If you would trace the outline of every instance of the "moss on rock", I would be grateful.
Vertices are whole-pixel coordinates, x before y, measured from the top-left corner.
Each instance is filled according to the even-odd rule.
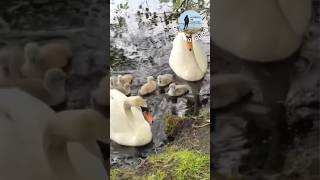
[[[175,115],[169,114],[171,113],[166,113],[164,117],[165,127],[165,132],[169,139],[173,138],[178,132],[179,128],[187,119],[186,117],[180,117]]]

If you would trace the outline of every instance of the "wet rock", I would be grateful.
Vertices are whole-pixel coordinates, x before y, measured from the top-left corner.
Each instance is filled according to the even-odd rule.
[[[0,32],[6,32],[10,31],[10,26],[4,19],[0,17]]]
[[[216,119],[215,130],[211,132],[211,136],[210,140],[211,142],[211,148],[215,149],[212,152],[215,159],[216,167],[218,173],[227,174],[231,174],[234,170],[238,170],[241,165],[241,161],[245,155],[249,153],[249,149],[245,148],[244,147],[248,140],[245,135],[246,133],[246,126],[247,122],[243,119],[238,117],[231,116],[225,115],[227,116],[217,117]]]
[[[50,0],[32,0],[32,3],[37,4],[45,4],[50,2]]]

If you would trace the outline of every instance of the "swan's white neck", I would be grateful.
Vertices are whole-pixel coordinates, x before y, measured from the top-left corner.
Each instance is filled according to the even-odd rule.
[[[128,100],[125,100],[123,105],[124,107],[125,114],[127,115],[128,119],[132,120],[132,123],[136,126],[140,126],[142,128],[144,127],[144,123],[141,123],[141,120],[134,117],[134,114],[131,108],[132,108],[133,104],[132,106],[132,103],[130,99],[126,99]],[[137,108],[139,108],[138,106]],[[145,120],[144,121],[145,123]]]
[[[102,160],[102,155],[94,137],[84,130],[87,126],[77,126],[76,123],[78,122],[72,122],[60,121],[56,119],[48,123],[47,129],[43,132],[45,132],[43,141],[44,147],[47,157],[50,166],[59,179],[66,180],[81,180],[81,179],[75,170],[73,164],[73,162],[70,157],[68,151],[68,144],[71,142],[76,142],[80,144],[90,153],[98,158]],[[66,118],[62,120],[67,120]]]
[[[196,60],[196,58],[193,48],[191,52],[193,58]],[[195,64],[196,64],[198,69],[201,70],[199,63],[196,61],[195,60]]]
[[[63,138],[52,134],[49,132],[45,134],[44,142],[44,146],[45,152],[46,153],[49,165],[52,170],[57,177],[57,179],[66,180],[80,180],[79,176],[76,172],[74,168],[71,160],[67,150],[67,144],[66,139]]]
[[[48,84],[45,86],[49,94],[49,98],[48,101],[50,105],[58,105],[58,104],[63,102],[66,96],[65,88],[64,85],[54,86]]]
[[[123,105],[124,109],[126,112],[129,111],[131,112],[131,105],[129,101],[127,100],[126,101],[125,100]]]

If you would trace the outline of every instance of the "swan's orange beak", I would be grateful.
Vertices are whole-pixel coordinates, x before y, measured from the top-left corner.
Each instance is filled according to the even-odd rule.
[[[152,124],[154,120],[154,119],[153,115],[149,112],[148,111],[144,111],[143,114],[146,121],[150,124]]]
[[[192,41],[187,41],[187,48],[190,52],[192,49]]]

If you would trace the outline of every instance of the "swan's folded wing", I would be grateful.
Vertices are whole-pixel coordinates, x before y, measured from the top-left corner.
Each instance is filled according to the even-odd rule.
[[[206,72],[207,68],[208,65],[206,56],[199,42],[193,38],[193,49],[196,61],[201,71],[204,73]]]
[[[106,179],[107,175],[107,174],[101,159],[90,153],[82,146],[79,144],[74,143],[70,143],[69,145],[68,143],[68,148],[70,156],[76,170],[80,176],[81,177],[85,180],[97,179],[101,180]]]
[[[0,179],[49,179],[52,177],[52,173],[48,165],[47,159],[44,152],[42,141],[42,135],[49,120],[55,120],[54,113],[46,104],[22,91],[15,89],[1,89],[0,92],[0,143],[1,141],[0,150]],[[19,169],[19,173],[17,173],[17,169]]]
[[[282,11],[285,17],[290,25],[297,34],[297,35],[301,36],[306,33],[311,17],[311,0],[278,0],[280,8]]]

